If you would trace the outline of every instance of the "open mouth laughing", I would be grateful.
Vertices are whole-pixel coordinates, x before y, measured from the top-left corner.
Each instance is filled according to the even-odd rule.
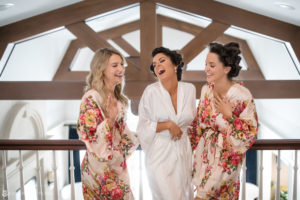
[[[167,70],[162,69],[161,68],[158,72],[159,75],[161,75]]]

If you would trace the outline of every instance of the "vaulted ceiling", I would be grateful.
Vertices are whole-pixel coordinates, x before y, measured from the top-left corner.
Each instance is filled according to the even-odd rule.
[[[185,64],[189,63],[206,48],[207,44],[213,41],[224,43],[231,41],[237,41],[241,46],[244,60],[247,64],[247,69],[242,71],[239,77],[251,91],[255,98],[300,98],[300,80],[266,80],[257,61],[246,40],[223,33],[230,27],[238,27],[290,43],[296,56],[300,59],[300,27],[295,25],[273,19],[268,17],[210,0],[188,0],[184,1],[164,0],[109,0],[90,0],[77,3],[17,22],[0,27],[0,57],[2,57],[8,44],[16,42],[60,27],[64,27],[78,38],[71,41],[65,54],[52,80],[43,82],[31,81],[22,82],[4,81],[0,82],[0,99],[77,99],[81,98],[87,72],[83,71],[71,71],[70,67],[80,49],[87,47],[94,51],[99,48],[106,47],[114,48],[107,40],[111,40],[130,55],[126,59],[128,63],[126,71],[126,81],[125,92],[130,99],[138,100],[144,88],[150,83],[154,81],[153,75],[148,71],[151,60],[151,52],[154,48],[163,44],[162,27],[167,27],[193,35],[193,39],[183,46],[180,50],[184,57]],[[86,20],[95,16],[129,6],[139,3],[140,13],[140,19],[101,31],[97,32],[87,25]],[[202,27],[167,16],[155,13],[158,5],[162,5],[169,8],[194,15],[210,18],[212,22],[206,27]],[[199,93],[201,87],[205,82],[205,73],[200,70],[185,70],[182,80],[194,83]],[[140,52],[121,36],[136,30],[140,30]],[[280,59],[280,54],[273,57]]]

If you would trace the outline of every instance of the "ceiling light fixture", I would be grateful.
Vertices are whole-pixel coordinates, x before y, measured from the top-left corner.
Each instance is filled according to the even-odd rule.
[[[14,6],[14,4],[12,3],[6,3],[4,4],[0,4],[0,11],[6,10]]]
[[[282,8],[290,10],[294,10],[296,8],[291,5],[283,2],[275,2],[274,4]]]

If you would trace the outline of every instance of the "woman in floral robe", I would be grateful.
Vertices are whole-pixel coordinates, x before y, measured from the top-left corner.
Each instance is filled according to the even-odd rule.
[[[107,49],[101,49],[96,52],[91,64],[91,71],[87,79],[87,85],[86,92],[82,98],[77,128],[78,135],[82,141],[86,144],[87,150],[81,166],[83,194],[85,200],[112,199],[134,199],[130,187],[129,177],[126,164],[126,159],[131,152],[134,151],[137,146],[136,138],[128,129],[124,121],[124,117],[128,101],[122,94],[121,85],[124,73],[123,58],[119,52]]]
[[[197,194],[196,199],[215,199],[234,200],[239,198],[239,176],[241,168],[246,152],[254,142],[257,132],[257,118],[255,106],[252,96],[248,89],[243,86],[239,83],[232,81],[231,78],[237,76],[241,68],[238,64],[241,59],[239,55],[240,51],[237,43],[231,43],[223,45],[216,43],[210,43],[210,51],[207,56],[205,69],[207,76],[207,84],[203,86],[195,120],[193,121],[191,130],[189,128],[189,134],[194,152],[193,175],[193,183],[196,187]]]

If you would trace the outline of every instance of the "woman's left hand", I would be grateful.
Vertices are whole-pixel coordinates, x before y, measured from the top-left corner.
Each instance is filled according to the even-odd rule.
[[[215,93],[214,96],[214,105],[218,112],[224,114],[222,115],[228,119],[230,119],[232,117],[232,113],[233,111],[230,103],[227,97],[221,97],[219,94]]]

